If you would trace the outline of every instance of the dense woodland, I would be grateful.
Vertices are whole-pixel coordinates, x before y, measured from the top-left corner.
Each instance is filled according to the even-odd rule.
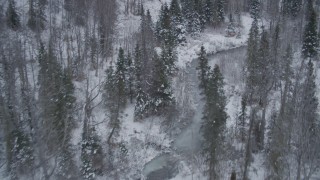
[[[185,46],[190,38],[197,38],[203,31],[225,29],[225,37],[240,38],[243,25],[240,17],[247,15],[253,18],[246,47],[246,60],[242,69],[244,88],[242,92],[232,139],[226,124],[231,115],[226,112],[227,98],[224,78],[219,66],[209,67],[209,54],[203,46],[198,50],[197,67],[200,94],[204,103],[200,133],[203,138],[200,157],[205,179],[216,180],[226,176],[233,180],[238,179],[247,180],[252,169],[253,156],[259,153],[264,160],[266,179],[280,180],[285,179],[310,179],[314,176],[319,176],[320,168],[320,150],[319,88],[316,81],[319,67],[319,53],[320,25],[319,20],[320,0],[175,0],[162,2],[158,18],[152,17],[150,11],[143,5],[153,0],[0,0],[0,178],[15,179],[142,179],[141,170],[133,173],[134,167],[127,167],[131,160],[128,155],[133,149],[121,140],[122,121],[125,117],[124,111],[129,106],[134,106],[134,122],[144,123],[152,117],[158,117],[164,132],[173,138],[182,114],[186,116],[190,115],[174,94],[174,81],[183,70],[177,67],[178,47]],[[125,35],[118,34],[118,26],[121,22],[120,16],[139,18],[139,27],[137,32]],[[94,121],[97,107],[103,109],[103,122]],[[220,166],[225,161],[233,162],[231,171],[224,171]],[[80,143],[73,144],[75,129],[81,130]],[[97,133],[97,127],[105,125],[107,137]],[[104,77],[93,87],[91,81],[97,77]],[[146,143],[142,148],[148,148]]]

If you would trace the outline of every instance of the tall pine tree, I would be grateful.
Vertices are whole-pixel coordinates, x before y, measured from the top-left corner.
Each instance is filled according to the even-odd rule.
[[[208,64],[208,60],[205,48],[202,45],[201,47],[198,59],[199,60],[199,64],[197,68],[198,72],[198,76],[200,81],[199,88],[203,90],[204,93],[206,93],[208,86],[208,77],[210,70],[210,66]]]
[[[201,128],[204,139],[204,147],[203,151],[209,166],[209,179],[211,180],[219,178],[218,176],[217,167],[218,161],[217,159],[218,153],[223,152],[222,148],[223,136],[225,128],[227,117],[227,113],[225,112],[226,100],[223,87],[224,85],[223,77],[221,73],[218,65],[215,65],[214,69],[210,72],[209,79],[209,83],[208,88],[205,99],[205,103],[203,115],[203,122]]]

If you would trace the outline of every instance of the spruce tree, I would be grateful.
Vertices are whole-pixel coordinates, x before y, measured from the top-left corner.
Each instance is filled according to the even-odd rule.
[[[174,100],[171,88],[170,79],[170,78],[167,73],[167,68],[165,62],[161,57],[160,59],[155,51],[153,59],[154,65],[152,72],[152,80],[149,92],[151,98],[152,108],[152,112],[157,114],[160,113],[168,107],[173,104]],[[163,55],[160,56],[163,57]]]
[[[224,22],[225,17],[223,16],[225,16],[224,7],[224,0],[216,0],[215,5],[215,16],[216,20],[215,20],[217,25],[218,25]]]
[[[174,43],[175,45],[186,42],[185,32],[186,33],[184,22],[184,19],[183,19],[179,3],[178,4],[178,0],[172,0],[170,7],[170,12],[172,25],[173,31]]]
[[[305,27],[304,33],[302,50],[302,54],[304,58],[313,58],[317,55],[317,51],[319,46],[319,39],[317,31],[317,17],[312,5],[311,5],[308,10],[309,12],[310,10],[310,15],[307,23]]]
[[[249,99],[248,100],[251,104],[251,102],[254,98],[254,93],[257,86],[260,82],[257,76],[258,70],[257,55],[258,47],[259,29],[258,31],[257,19],[254,19],[250,30],[249,35],[247,50],[246,66],[247,76],[246,83],[248,90],[249,95],[248,97]]]
[[[15,127],[17,128],[10,133],[12,133],[11,135],[13,139],[13,146],[10,150],[12,154],[12,161],[10,167],[10,173],[13,179],[17,178],[18,180],[20,176],[24,174],[27,175],[31,171],[33,170],[35,161],[34,154],[34,148],[32,145],[31,139],[29,135],[25,132],[24,132],[22,127]]]
[[[213,4],[212,0],[205,0],[204,10],[204,14],[206,19],[206,24],[210,25],[211,24],[213,23],[214,15]]]
[[[170,15],[170,11],[168,5],[165,3],[161,8],[161,9],[158,21],[156,24],[156,33],[158,41],[167,46],[173,46],[174,44],[175,39],[173,32],[172,24]]]
[[[134,113],[135,117],[135,120],[138,120],[145,116],[147,113],[149,101],[149,99],[145,89],[143,87],[142,69],[143,67],[141,52],[141,51],[138,44],[137,43],[135,50],[134,56],[135,72],[135,82],[136,96],[135,109]]]
[[[227,113],[225,112],[226,100],[223,87],[224,85],[223,77],[221,73],[218,65],[215,65],[214,69],[210,73],[209,78],[209,82],[208,91],[206,94],[206,100],[204,108],[203,117],[203,122],[201,128],[204,139],[204,147],[203,151],[206,156],[206,160],[209,165],[209,179],[218,179],[216,169],[218,152],[221,151],[222,153],[222,147],[221,143],[223,142],[223,135],[226,123],[227,117]]]
[[[87,136],[83,138],[81,146],[81,162],[82,160],[81,172],[83,179],[89,180],[93,180],[96,179],[96,175],[102,174],[101,173],[102,169],[101,168],[102,164],[101,163],[103,162],[98,162],[101,164],[99,164],[95,161],[100,160],[104,157],[103,156],[102,149],[100,140],[95,131],[94,127],[91,127],[88,132]]]
[[[226,30],[225,29],[227,37],[231,37],[236,35],[236,29],[234,20],[232,15],[230,12],[229,19],[229,23]]]
[[[16,4],[14,0],[10,0],[9,3],[6,13],[6,18],[7,26],[13,30],[16,31],[20,28],[21,24],[20,23],[20,18],[17,12],[16,8]]]
[[[116,130],[120,128],[120,105],[119,98],[120,100],[118,86],[117,80],[118,81],[116,74],[113,68],[113,66],[110,66],[106,71],[106,81],[104,87],[104,99],[105,105],[107,109],[108,115],[110,119],[109,123],[110,127]]]
[[[201,47],[198,59],[199,63],[198,68],[197,66],[199,80],[200,80],[199,88],[202,89],[204,93],[206,93],[208,86],[208,77],[210,70],[210,66],[208,65],[208,61],[206,52],[204,47],[202,45]]]
[[[251,17],[255,19],[260,18],[260,9],[261,11],[260,7],[261,9],[260,1],[258,0],[249,0],[249,10]]]
[[[177,59],[177,56],[175,51],[173,47],[167,46],[169,47],[162,47],[161,60],[162,61],[164,62],[166,69],[166,74],[170,76],[172,76],[174,73],[176,69],[175,63]]]
[[[200,30],[202,32],[205,26],[206,21],[205,12],[203,11],[203,7],[202,0],[195,0],[194,4],[193,8],[194,6],[194,12],[196,12],[199,20]]]
[[[246,128],[248,123],[247,122],[247,102],[246,97],[242,97],[241,102],[241,109],[238,116],[238,124],[237,124],[239,128],[238,127],[239,131],[239,134],[242,142],[245,142],[246,134]]]
[[[126,68],[124,50],[121,48],[120,47],[116,66],[115,76],[116,80],[116,85],[118,97],[118,102],[119,108],[124,108],[124,107],[126,104],[127,93],[126,90]]]

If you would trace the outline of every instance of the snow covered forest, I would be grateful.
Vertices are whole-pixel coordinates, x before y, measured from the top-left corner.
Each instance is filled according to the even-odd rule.
[[[320,81],[320,0],[0,0],[0,179],[9,180],[185,180],[320,180],[320,115],[319,111]]]

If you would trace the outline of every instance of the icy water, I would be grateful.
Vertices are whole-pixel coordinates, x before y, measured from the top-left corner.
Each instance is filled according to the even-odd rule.
[[[198,78],[196,68],[198,65],[197,59],[194,59],[186,69],[187,73],[188,79],[191,79],[192,85],[192,96],[195,103],[195,108],[196,110],[191,124],[185,128],[179,136],[174,140],[173,146],[174,152],[166,153],[155,158],[146,164],[143,170],[143,173],[147,180],[168,180],[174,178],[178,173],[178,166],[180,161],[187,160],[195,154],[199,154],[201,150],[201,145],[202,137],[200,132],[202,115],[203,103],[198,86],[199,81]],[[237,81],[240,79],[240,67],[242,64],[245,57],[246,49],[245,47],[241,47],[237,48],[224,51],[208,56],[209,60],[209,65],[214,66],[214,64],[218,64],[220,66],[221,70],[225,77],[228,82]],[[177,157],[178,155],[179,159]]]

